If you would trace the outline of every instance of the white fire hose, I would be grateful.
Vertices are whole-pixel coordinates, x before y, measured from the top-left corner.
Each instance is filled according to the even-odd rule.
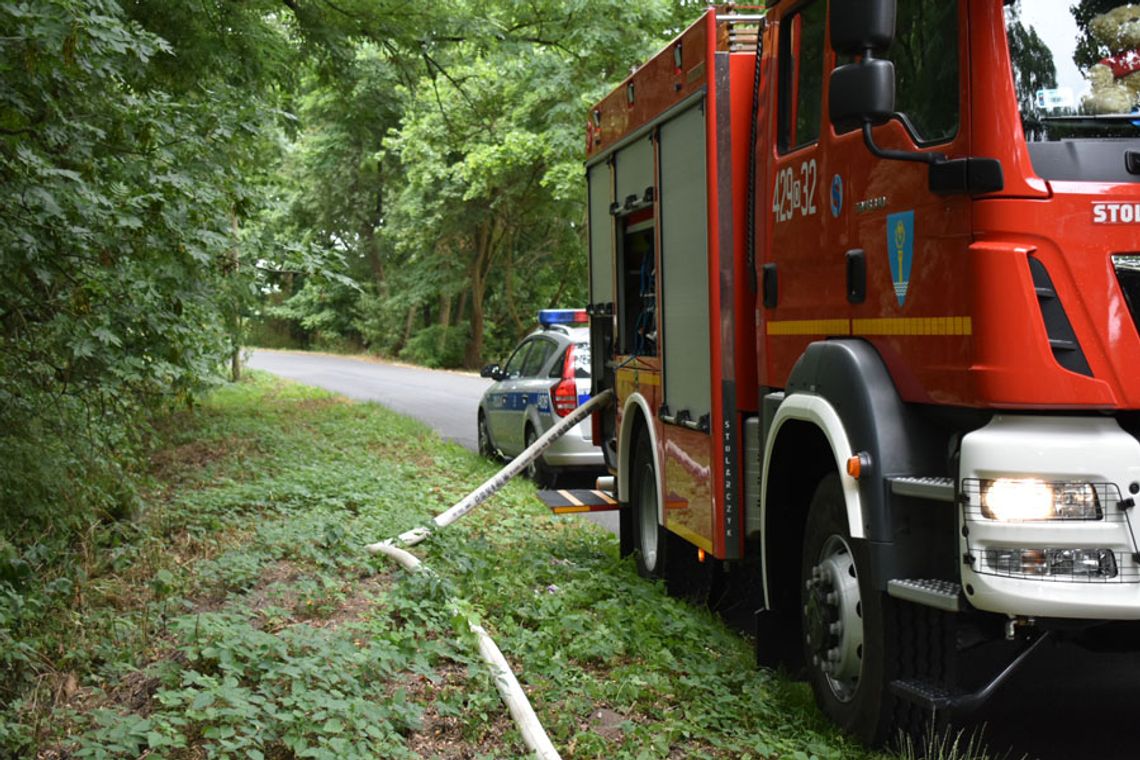
[[[434,532],[458,520],[488,499],[541,454],[555,441],[571,429],[594,410],[611,400],[612,391],[607,389],[572,411],[487,481],[447,510],[433,518],[429,525],[409,530],[396,538],[371,544],[365,548],[371,554],[385,554],[411,572],[430,571],[413,555],[397,545],[412,546],[421,542]],[[541,760],[560,760],[560,756],[547,735],[522,688],[501,651],[482,627],[468,619],[467,624],[477,638],[480,654],[490,667],[497,689],[515,721],[528,748]],[[451,601],[451,614],[459,614],[459,606]]]

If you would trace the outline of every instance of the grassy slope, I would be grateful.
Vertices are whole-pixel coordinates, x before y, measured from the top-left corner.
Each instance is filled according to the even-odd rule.
[[[467,601],[513,664],[557,747],[568,758],[752,757],[857,758],[864,755],[817,717],[806,690],[754,669],[751,644],[708,614],[669,598],[617,557],[616,538],[582,520],[548,516],[528,484],[515,481],[485,506],[415,550],[442,580],[409,575],[362,551],[362,545],[423,523],[493,473],[494,466],[377,405],[348,403],[330,394],[256,374],[251,381],[222,389],[199,411],[166,422],[167,447],[155,457],[155,483],[138,526],[103,537],[52,628],[35,640],[46,674],[23,701],[0,711],[0,739],[27,735],[47,755],[70,751],[84,757],[229,755],[245,757],[515,757],[525,753],[485,669],[440,602],[448,594]]]

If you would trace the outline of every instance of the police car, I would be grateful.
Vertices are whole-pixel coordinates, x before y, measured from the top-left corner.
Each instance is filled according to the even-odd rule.
[[[483,368],[481,375],[496,380],[483,395],[478,412],[478,442],[480,454],[490,457],[515,457],[553,425],[590,397],[590,347],[586,310],[552,309],[539,311],[540,328],[523,340],[503,365],[493,364]],[[560,471],[603,468],[601,449],[592,443],[591,420],[587,418],[551,445],[527,470],[528,476],[540,485],[551,486]]]

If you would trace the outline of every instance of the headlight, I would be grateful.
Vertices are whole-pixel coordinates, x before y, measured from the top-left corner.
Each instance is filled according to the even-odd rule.
[[[1100,520],[1103,516],[1096,490],[1092,484],[1083,482],[1058,482],[1050,483],[1037,479],[1003,479],[981,481],[981,500],[982,514],[989,519],[1011,522],[1053,520]]]

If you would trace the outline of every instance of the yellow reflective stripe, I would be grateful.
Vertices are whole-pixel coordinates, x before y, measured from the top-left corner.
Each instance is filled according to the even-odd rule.
[[[766,322],[767,335],[851,335],[876,336],[972,336],[972,318],[968,316],[945,316],[940,317],[878,318],[848,320],[839,319],[771,321]]]
[[[560,506],[551,508],[553,514],[566,514],[590,512],[592,508],[585,506]]]
[[[846,319],[822,319],[818,320],[767,321],[767,334],[772,335],[850,335],[850,321]]]
[[[711,554],[713,553],[713,545],[711,540],[676,522],[669,522],[665,525],[666,529],[678,535],[698,547]]]
[[[927,317],[860,319],[852,319],[852,335],[893,335],[916,336],[972,336],[972,319],[967,316],[948,316],[946,317]]]

